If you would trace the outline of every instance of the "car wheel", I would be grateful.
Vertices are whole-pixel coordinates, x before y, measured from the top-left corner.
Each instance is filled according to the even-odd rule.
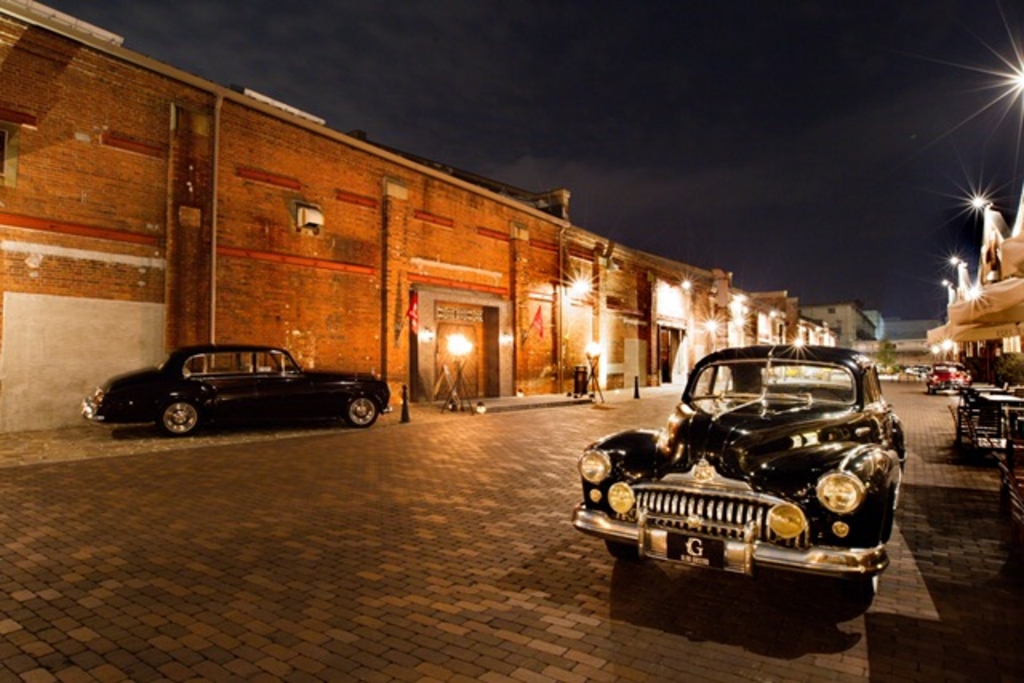
[[[636,562],[640,560],[640,556],[636,545],[632,544],[606,540],[605,542],[609,553],[617,559]]]
[[[864,606],[869,606],[877,594],[879,579],[879,574],[871,577],[863,577],[848,579],[841,579],[843,586],[843,591],[846,597],[857,604]]]
[[[166,405],[161,412],[158,421],[158,427],[166,434],[172,436],[184,436],[192,433],[199,427],[201,419],[198,409],[195,405],[187,401],[174,401]]]
[[[348,405],[345,416],[346,421],[353,427],[362,428],[366,428],[372,425],[377,419],[379,412],[376,404],[370,399],[366,397],[358,397],[351,401]]]

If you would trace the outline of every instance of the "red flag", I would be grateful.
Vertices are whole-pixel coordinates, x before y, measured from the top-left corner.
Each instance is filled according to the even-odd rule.
[[[539,338],[543,339],[543,322],[542,311],[539,305],[532,322],[531,327],[537,331]]]
[[[418,299],[418,292],[412,291],[410,294],[410,300],[409,307],[406,314],[410,321],[411,330],[414,334],[418,334],[419,330]]]

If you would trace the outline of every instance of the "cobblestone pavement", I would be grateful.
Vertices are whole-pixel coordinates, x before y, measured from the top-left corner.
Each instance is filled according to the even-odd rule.
[[[604,403],[476,416],[414,407],[409,424],[390,414],[372,429],[235,430],[183,440],[162,439],[149,428],[109,429],[90,427],[0,437],[0,557],[0,682],[293,681],[1007,681],[1024,679],[1022,554],[1009,544],[1009,521],[998,510],[998,471],[989,461],[960,458],[953,450],[949,397],[925,395],[921,385],[890,384],[886,391],[908,427],[910,451],[890,566],[869,609],[850,603],[831,581],[765,572],[755,579],[653,563],[615,563],[598,541],[575,532],[567,520],[579,495],[574,458],[587,441],[623,427],[663,425],[676,392],[648,392],[639,400],[617,394]]]

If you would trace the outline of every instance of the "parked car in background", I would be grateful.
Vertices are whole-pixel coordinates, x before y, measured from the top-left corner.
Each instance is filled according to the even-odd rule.
[[[183,348],[173,352],[159,367],[137,371],[109,379],[82,402],[81,412],[88,420],[110,423],[137,423],[154,422],[166,435],[177,436],[189,435],[206,423],[241,422],[271,422],[343,419],[353,427],[365,428],[374,424],[380,414],[389,411],[390,389],[385,382],[370,373],[316,372],[303,370],[285,349],[248,345],[207,345]]]
[[[572,513],[575,528],[604,540],[610,553],[618,559],[652,558],[703,568],[751,574],[764,566],[852,580],[842,584],[862,598],[873,596],[878,576],[890,562],[884,544],[890,539],[899,493],[905,452],[903,426],[883,396],[877,370],[870,358],[850,350],[829,347],[761,346],[725,349],[704,358],[695,366],[678,406],[662,430],[630,430],[606,437],[586,447],[578,462],[583,498]]]
[[[904,372],[909,376],[919,380],[926,379],[931,370],[931,366],[927,365],[913,365],[905,368]]]
[[[939,391],[954,390],[959,391],[961,388],[971,386],[972,378],[963,365],[956,363],[942,363],[933,365],[926,379],[926,390],[928,394],[934,394]]]

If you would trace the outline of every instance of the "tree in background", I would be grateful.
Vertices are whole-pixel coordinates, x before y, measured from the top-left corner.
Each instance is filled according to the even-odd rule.
[[[1004,353],[996,360],[996,380],[998,384],[1020,385],[1024,385],[1024,354],[1018,353]]]
[[[879,344],[876,360],[882,373],[890,373],[895,372],[896,368],[897,354],[895,343],[887,339],[882,339]]]

